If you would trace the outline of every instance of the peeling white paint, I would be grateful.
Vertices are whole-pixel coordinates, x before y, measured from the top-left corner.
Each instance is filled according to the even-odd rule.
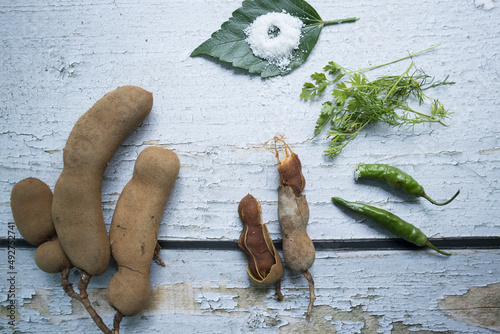
[[[137,316],[125,319],[122,325],[125,332],[143,332],[145,328],[180,333],[187,330],[191,333],[221,332],[226,333],[261,331],[268,333],[292,333],[301,328],[308,328],[319,333],[358,333],[362,331],[390,334],[394,325],[426,331],[451,332],[458,334],[492,334],[493,330],[451,316],[450,304],[442,304],[444,297],[465,295],[473,285],[481,287],[500,282],[500,251],[457,251],[450,258],[423,251],[318,252],[318,258],[310,271],[315,279],[317,296],[311,322],[307,323],[304,318],[309,296],[308,289],[301,276],[286,269],[282,282],[283,301],[277,301],[273,288],[257,287],[250,282],[246,274],[244,256],[240,251],[180,251],[162,250],[161,255],[167,267],[152,266],[153,299],[145,311]],[[16,327],[21,332],[51,333],[56,323],[62,333],[76,328],[89,334],[98,332],[83,308],[64,294],[57,275],[46,274],[33,269],[33,249],[20,251],[18,272],[30,274],[19,275],[18,295],[25,297],[17,298],[19,315]],[[89,297],[106,323],[111,325],[114,312],[105,300],[105,287],[116,269],[113,264],[104,275],[92,278],[89,288]],[[1,285],[0,295],[5,301],[6,289]],[[7,253],[1,250],[0,258]]]
[[[475,0],[474,3],[476,7],[477,8],[489,11],[490,10],[494,9],[496,6],[496,0]]]
[[[153,92],[155,101],[151,115],[126,141],[110,164],[105,176],[103,192],[105,221],[109,222],[118,195],[130,177],[136,156],[147,145],[166,145],[179,155],[182,167],[178,181],[169,201],[160,231],[161,238],[182,240],[196,238],[236,240],[240,228],[236,210],[237,201],[250,192],[264,203],[263,213],[273,237],[279,237],[275,206],[277,179],[274,157],[263,148],[263,143],[279,132],[284,133],[303,162],[307,185],[305,190],[311,209],[310,236],[316,239],[386,237],[347,217],[330,203],[329,198],[338,194],[354,200],[385,202],[397,213],[414,222],[430,234],[440,233],[444,236],[468,236],[495,235],[499,227],[497,197],[499,187],[496,175],[499,121],[496,115],[499,102],[499,24],[494,15],[496,8],[485,12],[458,1],[423,2],[399,1],[396,5],[382,1],[358,2],[338,1],[334,3],[316,1],[313,5],[325,18],[337,13],[361,17],[356,23],[325,28],[316,47],[306,63],[288,76],[264,80],[243,74],[206,59],[189,57],[190,51],[209,36],[241,3],[233,0],[221,4],[211,1],[198,1],[187,7],[183,1],[169,1],[168,5],[150,1],[140,5],[130,2],[96,4],[83,0],[69,4],[56,2],[45,5],[27,1],[6,6],[2,12],[0,57],[3,61],[0,136],[3,146],[1,164],[0,221],[12,221],[8,203],[10,189],[20,179],[34,175],[53,187],[62,167],[62,149],[76,119],[105,93],[122,84],[137,84]],[[449,74],[456,85],[432,91],[454,114],[448,127],[437,125],[418,125],[413,129],[391,129],[381,124],[368,129],[337,158],[332,160],[322,157],[326,142],[323,135],[310,141],[321,101],[306,103],[298,99],[302,84],[331,60],[354,69],[385,62],[438,43],[442,46],[414,58],[417,66],[439,79]],[[442,210],[386,189],[355,183],[352,175],[355,165],[362,162],[382,162],[396,165],[410,172],[437,198],[445,198],[460,188],[462,192],[455,202]],[[409,65],[405,61],[367,74],[398,74]],[[121,27],[131,23],[132,33],[124,33]],[[497,3],[475,1],[476,6]],[[332,45],[341,45],[332,53]]]
[[[222,310],[229,311],[237,307],[237,303],[233,300],[239,296],[235,295],[229,295],[223,294],[216,292],[199,292],[195,294],[195,302],[200,304],[200,309],[206,311],[213,311]]]
[[[241,0],[145,1],[45,1],[22,0],[2,5],[0,12],[0,93],[0,233],[3,239],[7,234],[6,224],[13,221],[10,209],[10,191],[17,181],[34,175],[53,187],[62,169],[62,150],[75,121],[104,94],[123,84],[135,84],[154,92],[154,105],[151,115],[125,142],[110,163],[103,184],[104,220],[109,223],[119,194],[130,177],[139,151],[152,144],[172,148],[180,157],[181,170],[163,217],[159,238],[167,240],[236,240],[242,228],[237,213],[238,201],[250,192],[261,201],[264,220],[274,240],[281,238],[277,216],[277,174],[275,157],[262,146],[277,133],[283,133],[302,161],[307,184],[305,190],[312,213],[307,233],[315,240],[381,238],[391,235],[333,206],[330,199],[333,195],[385,207],[420,228],[430,236],[457,237],[498,236],[500,209],[499,159],[500,23],[496,0],[392,1],[310,1],[324,19],[355,16],[361,19],[355,23],[324,28],[308,62],[287,76],[263,80],[204,58],[189,58],[189,54],[241,5]],[[156,293],[148,310],[141,316],[125,319],[122,326],[129,333],[155,332],[186,333],[292,333],[305,329],[322,333],[358,333],[368,328],[387,334],[394,328],[474,334],[491,334],[492,330],[454,319],[438,305],[443,295],[464,295],[471,287],[499,283],[499,251],[458,251],[449,259],[428,251],[404,252],[336,252],[319,250],[312,271],[318,289],[312,324],[304,324],[303,317],[309,298],[304,277],[286,271],[281,288],[287,299],[277,302],[272,289],[253,287],[246,276],[244,255],[237,251],[161,251],[167,268],[153,267],[152,283]],[[416,125],[412,130],[376,125],[365,131],[335,160],[322,157],[327,143],[323,135],[311,139],[322,101],[304,102],[299,99],[302,84],[331,60],[353,69],[384,63],[439,43],[440,47],[414,58],[416,65],[440,80],[449,74],[455,85],[428,92],[454,112],[447,128],[439,125]],[[33,263],[33,249],[19,249],[16,255],[19,332],[53,333],[56,323],[58,331],[98,333],[83,309],[70,300],[59,287],[59,276],[41,273]],[[413,175],[433,198],[447,198],[460,187],[461,195],[447,207],[438,207],[377,184],[354,181],[353,173],[357,163],[391,163]],[[106,323],[111,324],[114,312],[102,298],[113,267],[104,275],[92,278],[90,292]],[[371,78],[381,74],[401,74],[409,65],[408,61],[366,73]],[[0,304],[7,307],[5,279],[0,275]],[[5,275],[5,249],[0,250],[0,271]],[[2,316],[0,331],[8,329]]]

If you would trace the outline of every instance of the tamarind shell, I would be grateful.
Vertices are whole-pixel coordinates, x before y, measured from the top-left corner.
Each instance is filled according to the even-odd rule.
[[[138,314],[146,307],[150,300],[151,295],[150,276],[149,271],[145,273],[138,272],[126,267],[119,267],[118,271],[111,279],[108,285],[107,292],[107,296],[108,302],[112,307],[116,309],[125,316],[133,316]]]
[[[266,225],[262,221],[262,212],[260,204],[258,200],[250,194],[247,194],[240,202],[238,206],[238,214],[243,225],[243,229],[238,242],[239,247],[247,257],[248,263],[246,270],[251,280],[259,285],[267,285],[274,284],[280,280],[283,274],[283,266],[281,258],[275,248]]]
[[[271,252],[275,260],[275,264],[271,268],[269,274],[264,278],[256,277],[252,272],[248,265],[246,270],[249,277],[254,283],[260,286],[266,286],[275,284],[280,281],[283,275],[283,264],[280,256],[275,247],[273,243],[266,225],[262,224],[264,239],[268,248]]]
[[[302,173],[302,169],[301,162],[297,154],[293,152],[289,153],[291,154],[282,159],[278,165],[278,169],[280,180],[281,185],[287,186],[291,187],[293,191],[296,196],[300,196],[302,191],[305,187],[306,183],[305,179]]]
[[[306,229],[309,218],[309,208],[305,195],[295,196],[293,189],[289,186],[280,185],[278,188],[278,216],[283,238],[283,254],[285,265],[295,272],[302,273],[308,270],[313,264],[315,260],[315,250],[314,245],[307,233]]]

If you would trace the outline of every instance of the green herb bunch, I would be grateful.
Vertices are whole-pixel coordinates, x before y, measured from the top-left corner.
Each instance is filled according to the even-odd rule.
[[[301,98],[307,101],[323,94],[328,87],[334,85],[332,94],[333,101],[324,102],[314,131],[314,136],[319,135],[325,126],[330,125],[327,136],[330,140],[328,149],[324,152],[326,156],[333,157],[337,156],[349,142],[355,139],[363,128],[370,124],[381,122],[386,123],[391,126],[413,126],[418,123],[435,122],[447,125],[442,121],[451,115],[439,100],[432,98],[425,94],[426,90],[438,86],[455,84],[446,78],[442,81],[436,81],[421,70],[415,69],[413,61],[404,74],[393,76],[381,76],[372,81],[368,80],[363,72],[377,67],[384,66],[410,57],[429,49],[427,49],[389,63],[355,71],[347,70],[335,62],[331,62],[323,68],[324,72],[311,75],[314,83],[306,82],[303,86]],[[413,99],[420,105],[430,102],[430,113],[424,113],[416,110],[408,105]]]

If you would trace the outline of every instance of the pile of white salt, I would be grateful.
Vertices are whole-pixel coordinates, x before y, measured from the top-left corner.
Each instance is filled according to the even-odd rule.
[[[289,65],[292,59],[293,51],[299,48],[301,34],[301,30],[303,23],[300,19],[284,12],[271,12],[256,18],[244,31],[247,37],[246,40],[255,56],[267,60],[270,64],[274,64],[283,69]]]

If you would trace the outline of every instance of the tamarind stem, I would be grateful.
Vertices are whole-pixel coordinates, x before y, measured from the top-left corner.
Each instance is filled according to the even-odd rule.
[[[70,268],[64,268],[61,272],[61,284],[66,294],[72,298],[78,299],[77,295],[72,287],[72,284],[68,282],[70,281],[68,279],[70,271]]]
[[[162,259],[161,260],[160,253],[161,247],[157,241],[157,243],[154,252],[153,256],[153,260],[159,265],[163,267],[167,266],[166,265]]]
[[[122,321],[124,315],[119,311],[116,312],[113,323],[113,334],[119,334],[119,330],[121,321]]]
[[[312,276],[308,270],[306,270],[306,271],[302,273],[308,281],[309,282],[309,286],[310,298],[308,309],[306,315],[306,321],[310,322],[310,318],[312,311],[313,305],[316,298],[314,290],[314,281]]]
[[[281,291],[281,281],[278,281],[275,285],[276,295],[278,299],[278,300],[282,301],[284,298],[284,297]]]
[[[78,287],[80,292],[79,296],[81,297],[79,299],[98,327],[103,333],[110,334],[112,333],[110,329],[106,326],[101,318],[93,307],[88,297],[87,288],[89,283],[92,276],[86,272],[82,270],[80,280]]]
[[[71,297],[81,302],[91,317],[94,322],[101,331],[106,334],[112,334],[112,332],[104,323],[102,319],[95,310],[92,305],[88,298],[87,287],[89,283],[92,276],[86,272],[82,271],[79,284],[78,285],[79,293],[76,293],[72,285],[69,281],[69,275],[71,268],[66,268],[62,269],[61,276],[61,284],[66,294]]]

